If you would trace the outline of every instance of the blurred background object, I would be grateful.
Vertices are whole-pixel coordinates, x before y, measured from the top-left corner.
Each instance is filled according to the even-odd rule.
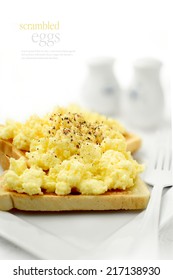
[[[128,91],[125,103],[126,109],[126,117],[128,118],[129,122],[139,127],[144,128],[150,128],[157,127],[163,121],[164,105],[164,93],[161,85],[160,76],[160,71],[162,64],[159,60],[152,58],[142,58],[144,59],[139,59],[135,61],[134,66],[134,73],[132,82],[130,87]]]
[[[88,73],[81,92],[83,101],[86,107],[92,110],[108,116],[116,116],[120,109],[120,97],[119,99],[120,92],[120,88],[114,73],[113,70],[114,59],[109,57],[101,57],[92,59],[88,65]]]

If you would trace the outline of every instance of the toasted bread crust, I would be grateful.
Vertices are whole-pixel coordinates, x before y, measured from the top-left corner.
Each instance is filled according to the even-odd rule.
[[[128,133],[127,132],[124,136],[126,140],[127,144],[127,150],[131,152],[132,153],[136,152],[141,146],[142,142],[141,138],[138,136],[134,134]]]
[[[0,164],[4,170],[5,170],[9,169],[10,163],[9,157],[4,154],[4,153],[0,151]]]
[[[12,143],[11,141],[7,140],[0,139],[0,152],[4,153],[6,156],[16,158],[14,159],[18,159],[22,156],[25,156],[25,152],[23,151],[18,150]]]

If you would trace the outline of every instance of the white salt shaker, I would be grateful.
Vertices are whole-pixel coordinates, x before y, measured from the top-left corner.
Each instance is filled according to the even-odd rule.
[[[82,98],[85,104],[89,109],[108,116],[117,114],[119,110],[119,96],[120,88],[116,79],[113,69],[114,63],[114,59],[112,58],[102,57],[104,58],[96,58],[91,61],[88,66],[88,75],[85,80],[82,91]]]
[[[126,97],[126,115],[131,123],[139,127],[144,128],[151,128],[156,126],[160,123],[163,118],[164,104],[164,98],[160,80],[160,71],[162,64],[159,60],[154,59],[150,58],[151,59],[143,59],[137,60],[134,66],[134,78]]]

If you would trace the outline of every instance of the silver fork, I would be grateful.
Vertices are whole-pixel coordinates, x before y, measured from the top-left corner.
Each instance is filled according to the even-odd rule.
[[[172,153],[170,148],[168,147],[165,149],[163,146],[158,149],[154,149],[156,152],[152,155],[152,159],[148,164],[144,177],[145,182],[153,186],[150,199],[142,221],[136,233],[136,237],[133,235],[133,240],[135,239],[136,246],[131,247],[131,249],[129,253],[131,258],[142,258],[149,257],[153,259],[158,257],[159,225],[159,218],[162,192],[165,187],[172,187]]]

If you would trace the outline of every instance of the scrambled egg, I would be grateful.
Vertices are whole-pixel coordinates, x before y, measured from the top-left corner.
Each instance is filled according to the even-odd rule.
[[[17,160],[10,158],[10,169],[5,173],[3,185],[7,188],[22,193],[26,193],[30,195],[49,193],[55,193],[58,195],[66,195],[77,191],[84,195],[93,195],[102,194],[109,190],[113,190],[120,189],[124,190],[133,186],[138,174],[144,169],[132,157],[130,153],[126,151],[126,142],[124,136],[125,130],[119,123],[112,119],[93,113],[86,112],[77,107],[70,106],[66,108],[57,108],[51,113],[41,118],[35,115],[30,117],[24,124],[12,121],[7,121],[4,127],[0,128],[0,138],[6,140],[11,139],[14,146],[20,150],[26,151],[25,156]]]

